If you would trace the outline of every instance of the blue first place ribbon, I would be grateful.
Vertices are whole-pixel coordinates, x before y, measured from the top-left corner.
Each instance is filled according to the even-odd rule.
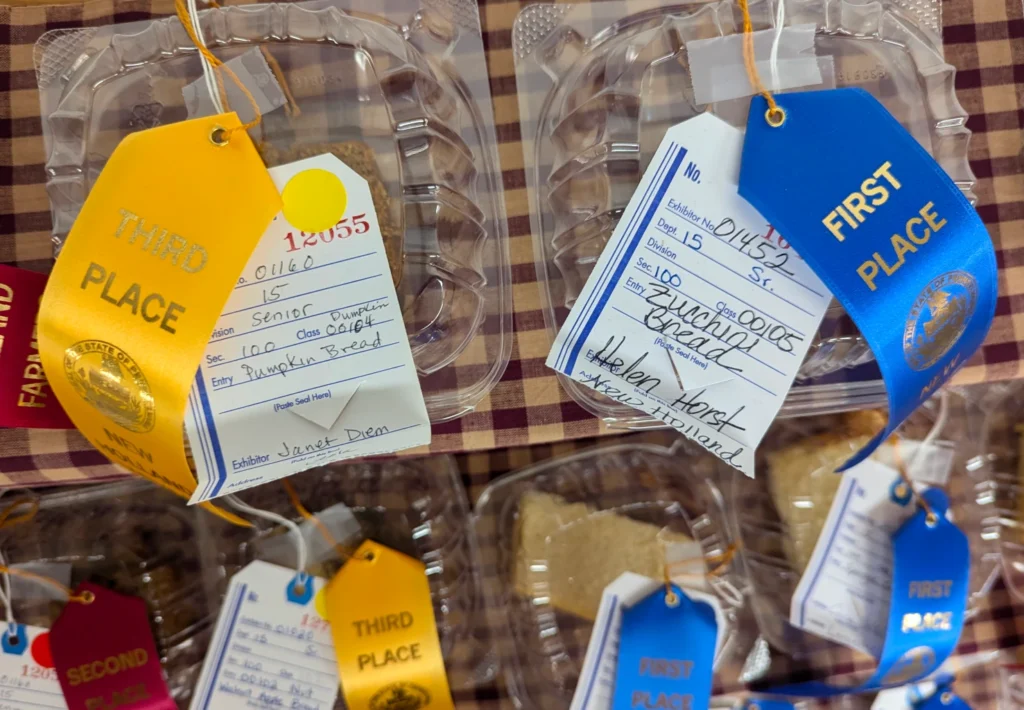
[[[712,689],[713,670],[718,630],[714,609],[706,602],[691,599],[676,585],[659,589],[634,605],[623,610],[612,706],[615,710],[663,710],[667,708],[690,708],[700,710],[709,706]]]
[[[945,516],[950,502],[941,489],[929,489],[922,494],[931,512],[921,507],[897,531],[892,538],[894,561],[887,631],[877,669],[863,684],[856,686],[835,686],[825,682],[815,681],[773,687],[766,692],[786,696],[809,697],[830,697],[844,694],[872,692],[916,682],[937,670],[955,649],[962,630],[967,602],[970,560],[968,538]]]
[[[997,293],[997,270],[993,244],[982,221],[962,192],[937,163],[876,99],[858,87],[787,94],[775,97],[786,118],[778,128],[768,123],[766,99],[757,95],[751,100],[738,190],[793,246],[848,311],[873,351],[887,389],[889,413],[887,427],[843,466],[844,470],[864,459],[955,372],[982,344],[994,317]],[[938,129],[940,134],[957,133],[959,126]]]

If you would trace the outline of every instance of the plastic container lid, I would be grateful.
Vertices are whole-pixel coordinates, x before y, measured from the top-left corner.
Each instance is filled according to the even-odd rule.
[[[665,560],[694,563],[681,583],[684,589],[703,586],[721,602],[727,626],[717,665],[719,678],[735,679],[749,640],[738,623],[745,582],[735,559],[720,576],[706,575],[734,542],[716,479],[718,467],[712,456],[690,451],[682,441],[675,450],[655,445],[619,445],[597,448],[545,462],[497,479],[479,497],[473,517],[481,544],[483,582],[495,646],[501,650],[506,686],[519,708],[568,708],[578,679],[603,588],[626,570],[662,580]],[[670,566],[674,578],[679,565]]]
[[[576,6],[540,4],[525,8],[515,22],[513,36],[527,178],[538,275],[543,285],[545,320],[552,338],[561,327],[667,129],[708,109],[740,128],[745,125],[748,97],[697,106],[692,89],[691,72],[710,68],[690,66],[687,41],[735,35],[743,29],[735,2],[728,0],[697,6],[618,1]],[[954,95],[954,67],[944,62],[935,29],[891,3],[856,3],[851,0],[788,0],[786,25],[815,24],[814,50],[824,68],[821,85],[800,87],[796,90],[858,85],[873,94],[923,144],[971,200],[974,178],[967,161],[967,116]],[[882,405],[886,394],[868,346],[840,306],[834,305],[826,316],[781,414],[796,415]],[[562,385],[582,407],[608,422],[633,429],[663,424],[560,375]],[[772,26],[773,5],[756,1],[751,8],[757,30]]]
[[[270,64],[259,81],[277,81],[288,101],[265,114],[251,134],[270,166],[332,151],[369,181],[431,421],[446,420],[469,412],[503,374],[511,350],[511,309],[506,220],[486,70],[475,4],[468,2],[433,3],[422,8],[394,8],[357,0],[349,12],[330,2],[215,8],[200,13],[208,47],[225,62],[258,49]],[[203,76],[197,52],[176,17],[107,28],[50,32],[39,41],[36,54],[47,155],[47,185],[53,217],[53,239],[58,253],[92,185],[112,151],[127,134],[190,118],[186,87]]]
[[[335,464],[313,470],[289,479],[306,508],[316,516],[343,503],[358,523],[358,532],[346,541],[351,550],[368,538],[423,562],[429,582],[442,654],[452,690],[467,688],[492,680],[498,670],[486,623],[482,617],[482,595],[479,583],[475,534],[469,522],[469,506],[452,456],[436,456],[428,458],[404,459],[374,463]],[[231,525],[210,514],[201,516],[207,562],[226,579],[255,559],[264,559],[271,538],[281,535],[284,529],[259,522],[254,530]],[[250,505],[303,522],[279,484],[269,484],[237,495]],[[329,579],[344,563],[337,553],[311,567],[310,572]],[[340,695],[336,707],[346,707]]]
[[[779,421],[771,428],[758,454],[761,459],[756,480],[735,476],[730,508],[738,533],[751,588],[751,605],[762,635],[773,647],[799,660],[837,646],[790,624],[790,601],[816,542],[842,476],[834,470],[877,432],[882,412],[859,412],[848,415],[835,415]],[[989,479],[970,470],[978,447],[979,413],[966,399],[950,393],[946,421],[935,442],[950,454],[948,483],[941,486],[950,497],[950,514],[969,540],[971,556],[968,619],[991,588],[999,574],[999,549],[990,522]],[[914,442],[924,441],[939,416],[938,398],[931,399],[897,431],[911,478],[917,482]],[[874,457],[892,466],[891,445],[883,444]],[[929,471],[939,470],[943,456],[925,459]]]

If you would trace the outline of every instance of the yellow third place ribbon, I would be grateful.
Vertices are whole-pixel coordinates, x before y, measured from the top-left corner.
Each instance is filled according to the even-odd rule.
[[[423,563],[371,540],[365,540],[323,591],[322,607],[331,628],[345,703],[350,710],[385,710],[416,707],[420,710],[454,710],[436,624],[429,584]]]
[[[42,364],[54,392],[76,426],[103,454],[132,471],[189,499],[197,484],[185,456],[183,424],[188,394],[200,361],[220,312],[257,242],[281,207],[281,199],[251,140],[234,112],[167,125],[127,136],[115,149],[87,198],[53,270],[41,302],[38,327],[38,342]]]

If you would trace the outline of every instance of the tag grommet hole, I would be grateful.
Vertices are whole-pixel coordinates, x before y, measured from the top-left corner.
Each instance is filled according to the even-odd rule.
[[[87,590],[77,597],[77,600],[86,605],[92,604],[95,600],[95,594],[88,590]]]
[[[293,588],[293,592],[300,597],[306,593],[306,587],[304,583],[296,583]]]
[[[895,490],[896,495],[901,498],[905,497],[907,495],[907,491],[906,484],[900,483]]]
[[[944,691],[940,697],[940,699],[943,705],[948,705],[952,704],[954,698],[953,693],[949,691]]]
[[[934,528],[938,524],[939,520],[937,515],[933,512],[926,513],[925,523],[930,528]]]
[[[216,125],[211,131],[209,137],[211,143],[218,147],[223,147],[227,145],[229,141],[229,135],[226,129]]]
[[[365,561],[370,562],[374,561],[376,556],[374,552],[370,551],[369,551],[365,553],[364,558]]]
[[[765,119],[769,126],[776,128],[780,127],[786,122],[786,113],[782,108],[775,106],[767,109],[765,113]]]
[[[674,608],[679,605],[680,601],[678,594],[674,591],[669,591],[666,595],[665,600],[666,606],[670,608]]]

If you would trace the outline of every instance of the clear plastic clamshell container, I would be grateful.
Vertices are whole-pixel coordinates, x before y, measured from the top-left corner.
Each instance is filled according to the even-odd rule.
[[[186,508],[178,497],[139,479],[43,495],[37,513],[28,521],[2,532],[2,549],[8,565],[28,565],[28,569],[56,578],[71,573],[62,580],[74,587],[86,581],[145,600],[151,627],[171,694],[179,708],[187,708],[211,637],[216,614],[219,579],[203,565],[203,542],[198,527],[198,517],[213,517],[198,508]],[[12,577],[13,609],[17,622],[50,628],[67,603],[62,594],[51,595],[51,588]],[[17,494],[6,496],[4,505],[14,501]]]
[[[289,479],[305,508],[318,517],[342,546],[351,551],[368,538],[423,562],[430,587],[441,650],[452,691],[468,688],[490,681],[497,673],[497,663],[485,620],[476,559],[476,538],[470,522],[469,504],[452,456],[438,456],[373,463],[337,464],[315,469]],[[255,530],[236,527],[206,513],[202,518],[204,534],[208,535],[207,563],[224,581],[256,558],[286,566],[295,565],[295,548],[281,527],[254,520]],[[344,562],[315,525],[303,527],[311,552],[309,572],[330,579]],[[237,495],[249,505],[303,522],[280,484],[269,484]],[[346,707],[340,694],[335,708]]]
[[[967,395],[975,401],[984,412],[982,431],[979,437],[980,450],[970,464],[978,476],[989,480],[988,500],[991,504],[986,531],[996,537],[1002,554],[1003,576],[1007,586],[1018,600],[1024,600],[1024,382],[1008,382],[973,386],[966,389]],[[1020,691],[1024,695],[1024,675],[1017,674]],[[1024,654],[1019,660],[1024,662]]]
[[[711,111],[739,128],[745,125],[749,97],[698,105],[694,100],[693,72],[710,72],[713,67],[691,66],[686,42],[735,35],[743,29],[736,2],[663,4],[648,0],[617,0],[586,4],[538,4],[525,7],[515,22],[513,37],[532,228],[547,325],[552,336],[561,328],[667,129],[704,111]],[[967,160],[967,117],[954,94],[954,67],[944,62],[938,32],[938,3],[856,2],[852,0],[786,0],[786,26],[814,23],[813,49],[821,69],[821,84],[803,86],[795,90],[858,86],[873,94],[933,156],[971,200],[975,180]],[[781,413],[785,416],[882,405],[886,394],[869,347],[840,306],[833,301]],[[609,422],[630,428],[660,426],[660,422],[608,399],[562,376],[562,385],[585,409]],[[750,3],[755,31],[773,27],[774,3],[764,0]],[[900,6],[915,5],[921,12],[911,13]]]
[[[263,110],[261,123],[249,132],[269,167],[330,151],[368,181],[430,416],[436,422],[470,412],[502,375],[511,351],[511,302],[506,220],[482,38],[475,4],[466,0],[405,3],[316,1],[296,4],[268,4],[207,9],[199,15],[208,48],[245,77]],[[205,92],[199,55],[177,17],[111,27],[46,33],[37,46],[36,59],[47,153],[46,168],[56,251],[60,248],[100,171],[119,142],[130,133],[214,112]],[[231,106],[244,119],[254,116],[251,106],[233,86],[225,86]]]
[[[720,469],[713,456],[694,451],[681,440],[674,449],[653,445],[630,444],[601,447],[539,464],[498,479],[485,490],[475,506],[474,521],[481,545],[482,576],[494,646],[500,650],[506,688],[518,708],[564,710],[572,700],[604,587],[627,571],[662,581],[668,561],[670,575],[685,591],[696,587],[716,597],[724,610],[721,651],[716,661],[716,681],[736,683],[743,656],[750,644],[749,629],[740,623],[745,585],[737,558],[725,565],[722,574],[711,574],[734,543],[717,480]]]
[[[866,411],[776,421],[758,452],[758,478],[735,477],[730,508],[738,534],[751,589],[751,605],[763,638],[773,647],[795,659],[808,659],[837,646],[789,623],[791,600],[826,520],[842,476],[834,471],[873,437],[885,420],[882,411]],[[971,560],[968,618],[975,613],[999,575],[1000,560],[997,530],[990,519],[993,511],[989,478],[976,472],[974,462],[979,448],[981,417],[972,403],[958,394],[947,393],[946,412],[942,412],[941,398],[934,397],[912,415],[897,431],[898,443],[884,442],[872,457],[893,468],[899,455],[916,487],[936,484],[949,495],[951,518],[969,539]],[[944,485],[942,472],[950,471]]]

